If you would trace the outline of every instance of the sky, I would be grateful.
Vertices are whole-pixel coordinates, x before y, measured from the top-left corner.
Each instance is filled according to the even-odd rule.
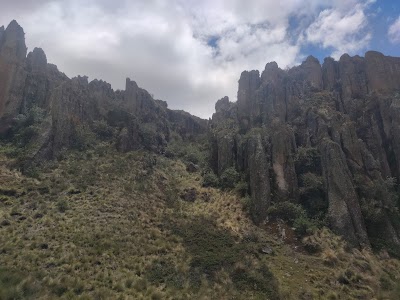
[[[262,71],[268,62],[275,61],[283,69],[299,64],[309,55],[313,55],[322,62],[324,58],[330,56],[338,60],[343,53],[363,56],[367,50],[375,50],[391,56],[400,56],[400,0],[203,0],[0,0],[0,24],[7,26],[13,18],[25,29],[28,52],[35,47],[42,47],[50,63],[56,64],[67,76],[88,75],[90,80],[102,79],[110,83],[114,89],[124,89],[126,76],[130,78],[157,98],[167,101],[170,108],[185,110],[195,115],[205,118],[211,117],[216,100],[228,95],[231,101],[236,101],[238,80],[242,71],[256,69]]]

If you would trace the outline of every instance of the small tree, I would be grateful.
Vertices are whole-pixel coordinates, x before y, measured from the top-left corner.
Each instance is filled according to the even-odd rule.
[[[222,188],[227,189],[233,189],[239,181],[240,179],[240,175],[233,166],[224,171],[220,177],[220,184]]]

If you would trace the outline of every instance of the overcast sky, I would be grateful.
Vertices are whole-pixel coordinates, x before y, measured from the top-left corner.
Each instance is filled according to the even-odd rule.
[[[255,69],[262,70],[267,62],[276,61],[282,69],[300,63],[310,53],[322,61],[324,57],[331,56],[337,59],[344,53],[364,55],[365,51],[371,49],[378,50],[388,55],[400,56],[400,4],[397,0],[227,0],[29,0],[0,0],[0,24],[6,25],[15,18],[25,30],[28,50],[38,47],[43,48],[50,62],[55,64],[70,77],[78,75],[88,75],[90,80],[97,78],[111,83],[114,89],[124,89],[125,78],[129,77],[159,99],[166,100],[170,108],[183,109],[199,116],[207,118],[213,113],[215,101],[227,94],[232,101],[236,101],[238,79],[242,71]]]

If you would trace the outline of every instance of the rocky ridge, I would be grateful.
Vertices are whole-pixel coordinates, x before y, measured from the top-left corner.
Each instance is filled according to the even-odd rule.
[[[27,55],[24,32],[16,21],[12,21],[7,28],[1,27],[0,32],[0,133],[4,136],[10,135],[17,126],[17,121],[29,115],[32,110],[40,113],[45,120],[46,125],[41,126],[36,137],[37,144],[30,154],[31,159],[53,158],[64,148],[79,147],[81,141],[77,141],[77,134],[85,134],[104,124],[113,128],[117,136],[117,148],[122,151],[145,148],[157,152],[163,152],[166,144],[169,140],[171,131],[176,131],[185,139],[189,139],[198,134],[206,132],[208,122],[184,112],[168,110],[166,102],[154,99],[147,91],[139,87],[136,82],[127,78],[125,91],[114,91],[109,83],[96,79],[90,82],[86,76],[79,76],[71,79],[58,70],[56,66],[48,63],[44,51],[38,47]]]
[[[23,29],[13,20],[6,29],[0,27],[0,134],[4,137],[18,137],[22,146],[30,144],[26,157],[28,161],[38,161],[55,157],[66,148],[83,148],[94,132],[106,141],[112,136],[117,149],[122,152],[139,149],[163,153],[173,133],[189,140],[208,132],[211,138],[211,166],[220,177],[228,169],[234,168],[241,174],[247,184],[251,199],[250,210],[255,223],[260,224],[266,220],[268,210],[274,203],[289,202],[299,204],[305,208],[310,217],[320,220],[342,235],[354,246],[368,247],[381,243],[394,248],[400,245],[399,203],[395,188],[400,176],[400,94],[400,58],[387,57],[377,52],[367,52],[364,57],[344,55],[337,61],[327,57],[322,65],[311,55],[300,66],[284,71],[274,62],[268,63],[262,73],[254,70],[242,72],[239,82],[238,99],[235,104],[225,97],[215,104],[216,111],[210,123],[182,111],[169,110],[165,101],[156,100],[128,77],[124,91],[114,91],[108,83],[79,76],[71,79],[49,63],[43,50],[36,48],[27,55]],[[31,130],[17,131],[23,127]]]
[[[344,55],[337,61],[327,57],[322,65],[311,55],[299,66],[284,71],[274,62],[268,63],[261,75],[257,70],[243,72],[240,77],[237,102],[232,104],[226,96],[217,102],[211,124],[214,149],[213,165],[216,173],[221,174],[228,168],[233,167],[246,175],[251,195],[254,221],[260,223],[265,220],[270,204],[285,201],[301,204],[312,215],[324,211],[325,219],[331,227],[354,245],[368,246],[384,241],[398,248],[400,233],[398,203],[389,196],[395,192],[392,184],[398,182],[400,173],[400,149],[399,144],[400,58],[388,57],[370,50],[364,57]]]

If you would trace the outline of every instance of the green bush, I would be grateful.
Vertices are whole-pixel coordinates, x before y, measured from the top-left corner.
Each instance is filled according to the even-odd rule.
[[[396,179],[391,177],[384,179],[380,179],[372,181],[367,179],[361,175],[355,175],[354,180],[359,197],[363,216],[364,216],[368,232],[372,240],[379,240],[383,232],[387,231],[386,225],[389,218],[391,224],[395,227],[396,230],[400,230],[399,198],[399,193],[397,192]]]
[[[297,234],[301,236],[307,234],[311,234],[317,227],[316,223],[309,219],[306,212],[302,206],[300,205],[289,202],[285,201],[287,202],[282,202],[276,203],[269,208],[267,212],[269,216],[273,219],[280,219],[286,222],[291,226],[295,228]]]
[[[299,217],[294,220],[293,226],[295,229],[296,233],[297,233],[302,236],[308,234],[312,234],[317,228],[315,224],[308,218],[304,216],[300,216],[302,217]]]
[[[57,210],[58,208],[59,212],[64,213],[68,208],[68,204],[66,200],[64,199],[60,199],[57,203]]]
[[[313,217],[322,219],[326,216],[328,209],[329,204],[327,199],[325,195],[323,179],[322,176],[318,176],[317,174],[308,172],[300,176],[299,184],[300,188],[300,201],[301,205],[305,208],[308,214]]]
[[[206,162],[206,158],[208,153],[208,147],[204,147],[205,143],[195,142],[190,143],[183,141],[181,137],[176,135],[177,134],[172,134],[172,137],[169,143],[165,152],[165,156],[171,158],[177,157],[188,163],[189,162],[201,166],[205,166]]]
[[[203,187],[218,187],[219,185],[219,180],[217,176],[211,171],[207,172],[203,175],[203,184],[202,182]]]
[[[239,253],[235,243],[234,237],[225,231],[219,230],[213,221],[208,219],[199,218],[186,223],[176,225],[173,229],[174,232],[183,238],[183,243],[186,249],[188,250],[192,257],[191,266],[195,271],[196,269],[202,273],[213,276],[215,272],[225,266],[230,266],[236,262],[241,260],[241,253]]]
[[[276,203],[269,208],[267,212],[269,216],[273,219],[283,219],[281,220],[288,222],[291,226],[297,218],[306,217],[306,213],[305,211],[300,205],[285,201],[286,202],[282,202]]]
[[[38,136],[39,132],[38,128],[36,126],[32,125],[31,126],[25,127],[20,129],[16,135],[15,134],[14,140],[17,144],[20,147],[24,147],[27,145]]]
[[[201,161],[202,160],[201,153],[198,152],[200,151],[194,151],[185,155],[185,160],[194,164],[199,164]]]
[[[320,173],[321,171],[321,157],[319,152],[317,148],[307,147],[299,147],[296,154],[295,163],[296,171],[298,174],[300,173],[315,172]]]
[[[175,223],[172,229],[173,232],[182,238],[182,243],[192,259],[190,264],[191,268],[188,279],[192,282],[191,287],[200,286],[201,279],[206,275],[207,277],[215,280],[216,273],[222,269],[228,272],[236,289],[241,291],[245,291],[254,296],[256,295],[255,299],[279,299],[278,294],[278,283],[266,264],[262,262],[256,267],[252,265],[251,260],[247,260],[246,256],[257,253],[262,241],[258,238],[243,239],[239,242],[235,241],[235,237],[225,230],[220,230],[213,220],[204,218],[197,218],[184,222]],[[168,279],[173,270],[169,267],[165,268],[171,270],[168,274],[164,274],[157,266],[158,274],[165,275]],[[241,266],[237,266],[239,262]]]
[[[235,191],[242,197],[245,197],[249,192],[249,185],[246,181],[242,180],[238,182],[235,187]]]
[[[40,288],[37,284],[30,279],[25,278],[19,273],[3,269],[0,269],[0,299],[4,300],[25,299],[34,299],[39,298],[38,295]]]
[[[157,132],[157,130],[153,124],[152,124],[146,123],[148,124],[142,124],[140,127],[140,136],[142,140],[143,146],[148,150],[152,150],[159,145],[159,135]]]
[[[99,121],[94,121],[92,125],[92,129],[93,131],[100,140],[107,140],[111,139],[114,135],[114,130],[105,120],[101,120]]]
[[[220,186],[225,189],[233,189],[240,179],[240,175],[236,170],[234,167],[229,167],[231,168],[228,168],[221,174],[220,179]]]
[[[385,273],[384,272],[380,278],[380,285],[383,290],[390,290],[392,289],[394,284],[392,280],[391,279],[388,274]]]
[[[176,270],[175,265],[172,260],[166,259],[158,258],[146,269],[145,274],[146,279],[151,283],[159,285],[164,284],[168,286],[172,286],[179,289],[183,287],[185,280],[185,274],[181,273]]]
[[[14,123],[12,128],[8,135],[11,142],[19,147],[25,147],[38,136],[40,128],[40,124],[44,121],[45,114],[44,110],[36,106],[34,106],[24,114],[17,115],[14,119]]]
[[[249,290],[256,293],[258,299],[279,299],[278,288],[278,283],[271,272],[266,265],[261,265],[261,267],[258,267],[250,272],[245,269],[239,268],[233,271],[231,276],[234,284],[238,290],[243,291]],[[267,296],[267,298],[263,297]]]
[[[83,125],[74,125],[69,141],[71,148],[76,150],[83,151],[91,147],[93,147],[96,141],[96,137],[95,135],[89,127],[89,126],[85,125],[81,124]]]

